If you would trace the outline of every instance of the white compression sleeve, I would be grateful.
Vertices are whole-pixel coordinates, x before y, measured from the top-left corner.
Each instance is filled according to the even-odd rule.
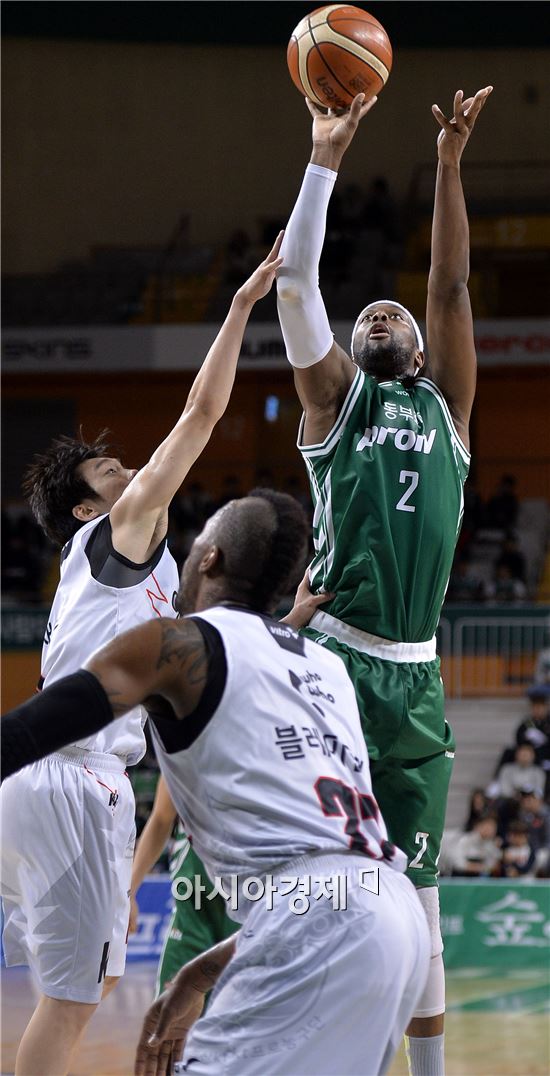
[[[280,253],[284,260],[277,274],[277,300],[279,319],[289,362],[295,367],[304,368],[319,362],[329,351],[333,341],[333,337],[318,283],[318,267],[324,241],[327,209],[337,172],[310,163],[307,168],[300,192],[286,230]]]

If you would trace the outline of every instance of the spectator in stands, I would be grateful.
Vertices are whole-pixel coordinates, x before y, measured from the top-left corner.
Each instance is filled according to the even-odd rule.
[[[484,509],[482,500],[476,488],[471,481],[466,481],[464,488],[464,510],[462,526],[457,548],[461,552],[467,549],[469,543],[474,537],[477,531],[481,526],[483,522],[483,515]]]
[[[484,596],[489,601],[508,604],[524,601],[527,596],[527,590],[525,584],[519,579],[513,577],[508,563],[499,558],[495,565],[493,581],[484,584]]]
[[[472,831],[476,822],[482,817],[486,815],[489,802],[487,796],[482,788],[477,788],[472,791],[470,800],[468,816],[463,830],[467,833]]]
[[[535,852],[529,842],[527,825],[521,821],[512,821],[508,827],[502,851],[501,868],[501,876],[509,878],[524,876],[534,876],[535,860]]]
[[[550,768],[550,683],[539,683],[531,686],[526,694],[529,701],[529,713],[519,725],[515,731],[516,747],[526,743],[534,747],[536,763],[544,769]],[[515,747],[507,747],[503,752],[496,770],[497,775],[503,765],[513,761],[515,753]]]
[[[506,537],[503,543],[501,552],[498,558],[498,564],[505,564],[509,567],[512,578],[517,579],[524,583],[526,580],[526,569],[525,558],[519,548],[517,538],[513,532],[509,532]]]
[[[507,532],[515,525],[520,507],[516,493],[516,479],[513,475],[505,474],[501,479],[497,489],[486,505],[485,518],[485,526],[490,528],[501,529]]]
[[[463,834],[458,840],[452,858],[452,876],[471,877],[490,876],[498,873],[501,856],[500,842],[497,836],[497,823],[495,814],[486,812],[477,819],[471,832]]]
[[[485,595],[483,583],[471,570],[469,556],[464,551],[456,560],[450,577],[446,600],[452,602],[471,602],[482,601]]]
[[[550,688],[550,646],[540,650],[537,656],[534,673],[535,686],[543,684]]]
[[[520,794],[520,804],[517,818],[527,826],[529,841],[537,854],[543,850],[550,853],[550,809],[537,794],[535,790],[525,788]]]
[[[535,764],[535,748],[529,743],[523,743],[515,749],[514,762],[505,764],[500,770],[496,779],[497,793],[502,799],[513,799],[524,789],[533,789],[542,799],[544,795],[545,775],[541,767]],[[493,786],[490,786],[488,791],[490,795]]]

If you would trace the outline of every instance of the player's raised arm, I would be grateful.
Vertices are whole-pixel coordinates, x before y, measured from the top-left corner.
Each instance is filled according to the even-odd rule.
[[[428,287],[427,316],[427,332],[431,374],[446,398],[458,432],[468,447],[468,425],[475,392],[476,364],[471,306],[467,285],[469,273],[469,228],[460,172],[462,154],[478,116],[492,90],[490,86],[477,92],[475,96],[464,101],[462,90],[455,94],[452,120],[447,119],[436,104],[431,109],[442,129],[438,138],[438,163],[432,231],[431,264]]]
[[[279,254],[282,238],[282,232],[266,258],[236,293],[227,316],[191,388],[182,415],[168,436],[154,452],[149,462],[140,470],[113,507],[110,514],[114,547],[117,552],[135,561],[144,561],[148,553],[148,544],[154,541],[155,547],[166,533],[168,506],[195,461],[206,445],[216,424],[225,412],[229,401],[245,329],[254,304],[268,293],[273,283],[275,272],[283,262]]]
[[[278,311],[288,359],[294,368],[296,388],[306,415],[304,435],[305,443],[315,443],[324,439],[333,424],[355,372],[355,368],[342,348],[334,341],[318,282],[319,262],[324,241],[327,209],[341,160],[357,129],[359,122],[375,103],[376,97],[366,102],[360,93],[343,114],[325,113],[310,101],[306,102],[313,117],[313,147],[311,157],[297,201],[287,227],[281,251],[284,261],[277,278]]]
[[[113,720],[147,700],[149,696],[160,695],[170,703],[177,718],[183,718],[195,709],[202,696],[208,672],[208,660],[203,635],[191,619],[160,619],[146,623],[118,637],[91,657],[83,669],[58,681],[2,718],[2,779],[74,741],[94,734]]]

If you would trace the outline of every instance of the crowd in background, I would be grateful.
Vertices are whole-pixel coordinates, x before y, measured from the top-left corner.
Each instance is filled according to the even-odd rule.
[[[529,710],[516,729],[514,743],[506,746],[497,761],[493,777],[486,788],[476,788],[472,790],[463,834],[449,831],[444,835],[440,865],[441,873],[461,877],[525,878],[550,877],[550,650],[541,652],[535,674],[542,677],[527,691]]]

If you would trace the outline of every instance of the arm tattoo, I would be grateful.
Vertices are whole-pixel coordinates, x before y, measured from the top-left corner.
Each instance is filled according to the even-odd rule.
[[[184,673],[189,686],[202,687],[206,683],[208,668],[208,661],[205,644],[201,635],[194,626],[191,630],[189,624],[184,621],[168,622],[163,621],[161,645],[156,667],[159,671],[163,665],[173,663]]]

